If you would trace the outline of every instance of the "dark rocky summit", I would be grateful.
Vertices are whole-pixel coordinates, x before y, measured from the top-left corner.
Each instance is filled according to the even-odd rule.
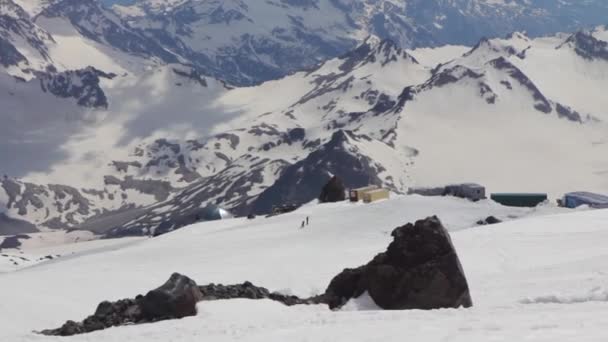
[[[379,254],[366,265],[353,269],[346,269],[332,280],[325,293],[325,300],[332,309],[339,308],[352,298],[356,298],[367,292],[378,306],[384,309],[396,310],[411,309],[429,309],[471,307],[472,303],[466,278],[448,233],[436,216],[397,228],[392,233],[394,239],[385,252]]]
[[[302,160],[285,168],[275,183],[263,191],[252,203],[249,209],[259,215],[271,213],[273,205],[291,203],[298,205],[302,205],[320,197],[320,191],[331,179],[331,175],[338,175],[346,188],[357,188],[372,184],[383,184],[379,176],[385,169],[371,158],[363,154],[356,145],[361,142],[370,138],[345,130],[339,130],[333,133],[330,140],[317,148]],[[399,191],[391,186],[391,190]],[[389,188],[390,184],[384,183]]]
[[[345,190],[346,191],[344,184],[340,178],[334,175],[329,181],[322,189],[321,193],[319,196],[319,201],[322,203],[328,203],[344,201],[346,198]]]

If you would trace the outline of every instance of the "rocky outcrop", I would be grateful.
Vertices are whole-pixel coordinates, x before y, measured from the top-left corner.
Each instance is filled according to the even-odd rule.
[[[196,304],[201,300],[203,296],[196,283],[189,278],[175,272],[167,282],[160,287],[149,292],[144,296],[139,295],[134,299],[125,299],[114,302],[105,301],[99,304],[94,314],[88,317],[81,322],[67,321],[61,328],[41,331],[43,335],[62,336],[68,336],[96,331],[115,326],[120,326],[129,324],[155,322],[156,321],[181,318],[196,315]]]
[[[156,57],[165,62],[170,63],[178,62],[178,58],[172,53],[168,51],[153,39],[148,37],[136,29],[131,28],[128,24],[119,18],[111,11],[103,7],[102,3],[92,0],[65,0],[61,1],[54,1],[39,14],[39,17],[56,18],[65,18],[75,27],[82,36],[102,44],[107,44],[118,50],[137,56],[148,57]]]
[[[344,201],[346,198],[346,189],[341,179],[337,176],[333,176],[329,181],[322,189],[321,193],[319,196],[319,201],[322,203],[328,203]]]
[[[561,48],[566,45],[570,45],[574,50],[576,54],[587,60],[601,60],[608,61],[608,42],[596,39],[592,34],[585,32],[579,31],[568,38],[559,48]]]
[[[15,236],[11,236],[4,238],[4,239],[0,244],[0,250],[5,249],[12,249],[19,248],[21,245],[21,241],[19,240],[23,240],[30,239],[30,236],[26,235],[13,235]]]
[[[83,107],[99,109],[107,109],[109,105],[108,100],[104,91],[100,85],[100,78],[112,79],[115,75],[105,73],[92,67],[83,69],[52,74],[39,74],[41,89],[45,92],[49,92],[58,97],[65,98],[72,98],[76,100],[78,105]]]
[[[275,292],[271,292],[266,288],[256,286],[249,282],[244,282],[243,284],[233,285],[211,284],[199,287],[203,295],[203,301],[234,299],[238,298],[255,299],[267,299],[279,302],[285,305],[289,306],[305,304],[319,304],[323,301],[321,297],[314,297],[306,299],[302,299],[296,296],[286,295]]]
[[[99,304],[94,314],[88,317],[81,322],[69,321],[59,328],[40,331],[41,334],[53,336],[69,336],[91,332],[117,326],[146,323],[197,315],[196,306],[198,302],[203,301],[223,300],[240,298],[253,299],[267,299],[279,302],[288,306],[303,304],[320,304],[323,300],[322,296],[305,299],[301,299],[295,296],[284,295],[279,293],[272,293],[265,288],[256,286],[249,282],[236,285],[209,284],[200,287],[191,279],[175,272],[166,283],[160,287],[149,292],[144,296],[139,295],[134,299],[124,299],[114,302],[104,301]]]
[[[384,169],[370,158],[362,153],[358,153],[355,144],[364,137],[358,136],[352,132],[340,130],[333,133],[331,139],[311,153],[304,159],[286,168],[274,184],[263,191],[251,205],[251,211],[257,214],[267,214],[271,212],[273,205],[288,203],[299,205],[309,202],[319,197],[319,192],[331,179],[331,175],[339,175],[344,182],[343,187],[350,188],[357,188],[371,184],[383,184],[378,176]]]
[[[150,179],[138,179],[131,176],[127,176],[122,179],[120,179],[114,176],[104,176],[104,185],[118,185],[124,191],[131,189],[146,194],[153,195],[157,201],[162,201],[166,200],[174,189],[172,187],[170,182]]]
[[[181,318],[196,315],[196,303],[201,300],[203,296],[197,285],[193,280],[175,272],[166,283],[160,287],[149,292],[141,299],[140,304],[143,318],[150,321],[166,319]]]
[[[9,216],[4,213],[0,213],[0,235],[8,235],[26,233],[33,233],[39,231],[34,224],[23,220],[15,219]]]
[[[497,69],[495,70],[503,71],[512,78],[529,91],[535,102],[534,107],[537,110],[544,113],[551,113],[553,109],[551,104],[547,98],[542,93],[536,85],[518,68],[502,56],[487,63]]]
[[[325,293],[325,300],[332,309],[339,308],[352,298],[356,298],[367,292],[379,307],[394,310],[411,309],[429,309],[471,307],[472,303],[466,278],[459,260],[448,233],[436,216],[397,228],[392,232],[393,240],[386,251],[377,255],[368,264],[355,269],[346,269],[331,281]]]
[[[265,288],[256,286],[249,282],[235,285],[210,284],[199,287],[192,279],[175,272],[165,284],[143,296],[139,295],[134,299],[125,299],[114,302],[105,301],[99,304],[94,314],[80,322],[68,321],[60,328],[41,331],[44,335],[67,336],[90,332],[116,326],[153,322],[196,315],[197,311],[196,307],[198,302],[240,298],[273,300],[288,306],[318,304],[328,304],[331,309],[339,308],[349,300],[368,293],[378,306],[384,309],[427,309],[471,307],[472,303],[467,282],[459,260],[448,233],[436,216],[397,228],[392,232],[393,240],[385,252],[379,254],[368,264],[355,269],[346,269],[333,278],[323,295],[304,299],[298,297],[271,292]]]

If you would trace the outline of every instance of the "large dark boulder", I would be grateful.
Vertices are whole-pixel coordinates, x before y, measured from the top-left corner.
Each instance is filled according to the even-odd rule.
[[[471,307],[472,303],[468,285],[461,265],[448,233],[436,216],[397,228],[392,232],[393,240],[385,252],[379,254],[368,264],[355,269],[346,269],[331,281],[325,293],[324,299],[332,309],[339,308],[352,298],[356,298],[367,292],[379,307],[394,310],[413,309],[429,309]]]
[[[195,281],[178,273],[174,273],[166,283],[160,287],[147,293],[141,300],[140,304],[143,316],[147,321],[155,321],[165,319],[180,318],[197,315],[196,304],[204,297]]]
[[[346,190],[344,185],[341,179],[334,175],[329,181],[322,189],[321,193],[319,196],[319,201],[322,203],[327,203],[338,202],[346,200]]]

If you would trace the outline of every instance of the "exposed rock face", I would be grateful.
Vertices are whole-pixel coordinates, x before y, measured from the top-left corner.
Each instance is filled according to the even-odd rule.
[[[534,108],[544,113],[551,113],[553,109],[551,104],[547,98],[542,93],[536,85],[518,68],[502,56],[489,62],[490,65],[497,69],[505,72],[529,91],[535,101]]]
[[[591,34],[579,31],[570,37],[563,45],[567,44],[571,45],[575,52],[580,56],[588,60],[603,60],[608,61],[608,43],[597,39],[591,35]]]
[[[257,214],[266,214],[271,212],[273,205],[288,203],[299,205],[309,202],[319,197],[319,192],[331,179],[329,174],[340,175],[344,183],[341,187],[356,188],[371,184],[383,184],[378,176],[383,170],[381,166],[376,164],[371,158],[359,153],[353,153],[355,143],[366,138],[347,131],[340,130],[335,132],[330,140],[311,153],[304,159],[284,169],[280,176],[274,184],[262,192],[251,205],[252,211]]]
[[[327,184],[323,188],[319,197],[319,202],[324,203],[337,202],[344,201],[346,198],[345,192],[346,190],[342,181],[339,177],[333,176]]]
[[[35,225],[34,225],[29,222],[12,218],[3,213],[0,213],[0,235],[7,235],[23,233],[31,233],[38,232],[38,230]]]
[[[436,216],[397,228],[392,233],[394,239],[385,252],[379,254],[368,264],[355,269],[346,269],[332,280],[325,293],[325,300],[332,309],[342,307],[350,298],[356,298],[367,292],[377,305],[385,309],[395,310],[412,309],[427,309],[471,307],[472,303],[466,278],[448,233]]]
[[[40,74],[40,86],[44,92],[49,92],[58,97],[65,98],[75,98],[79,106],[100,109],[107,109],[109,104],[106,96],[100,85],[100,77],[111,79],[114,75],[105,73],[92,67],[87,67],[89,68],[53,74]]]
[[[322,296],[305,299],[271,292],[266,288],[256,286],[249,282],[236,285],[209,284],[200,287],[191,279],[175,272],[166,283],[160,287],[151,291],[145,296],[140,295],[133,299],[125,299],[114,302],[104,301],[99,304],[94,314],[88,317],[81,322],[68,321],[60,328],[41,331],[41,334],[53,336],[71,336],[123,325],[147,323],[196,315],[196,304],[201,301],[206,301],[241,298],[254,299],[269,299],[290,306],[302,304],[319,304],[324,302]]]
[[[30,236],[26,235],[17,235],[13,236],[7,237],[0,243],[0,250],[5,249],[12,249],[17,248],[21,246],[21,244],[20,240],[29,239],[30,239]]]
[[[166,283],[160,287],[151,291],[145,296],[138,296],[134,299],[125,299],[114,302],[105,301],[99,304],[94,314],[88,317],[81,322],[67,321],[61,328],[41,331],[41,334],[57,336],[68,336],[96,331],[115,326],[138,323],[145,323],[196,315],[196,303],[200,301],[203,296],[196,283],[188,277],[174,273]]]
[[[147,320],[153,321],[165,319],[181,318],[196,315],[196,303],[201,300],[203,296],[196,283],[188,277],[174,273],[166,283],[160,287],[149,292],[141,301],[141,305],[143,317]]]
[[[255,299],[268,299],[279,302],[285,305],[290,306],[302,304],[317,304],[321,303],[321,297],[315,297],[307,299],[302,299],[298,297],[280,294],[275,292],[271,293],[267,288],[256,286],[249,282],[244,282],[243,284],[233,285],[211,284],[199,287],[203,295],[203,301],[230,299],[240,298]]]
[[[165,49],[153,39],[147,37],[137,30],[133,29],[119,18],[114,15],[110,10],[104,8],[101,2],[90,0],[66,0],[53,2],[41,12],[39,16],[50,18],[66,18],[78,30],[80,34],[99,43],[106,43],[119,50],[134,55],[148,57],[156,57],[168,63],[174,63],[178,61],[177,57]]]

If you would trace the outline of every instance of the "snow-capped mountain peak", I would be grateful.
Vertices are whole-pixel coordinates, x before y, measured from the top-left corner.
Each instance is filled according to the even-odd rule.
[[[597,38],[590,32],[579,31],[571,36],[560,46],[557,48],[565,48],[566,46],[572,49],[580,56],[589,60],[599,60],[608,61],[608,41],[603,41]]]

